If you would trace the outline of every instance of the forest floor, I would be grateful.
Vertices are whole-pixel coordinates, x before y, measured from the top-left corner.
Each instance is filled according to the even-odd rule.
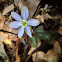
[[[52,1],[52,0],[51,1],[47,0],[0,0],[0,62],[61,62],[62,60],[62,5],[61,1],[57,0],[56,2],[56,0]],[[32,30],[32,36],[34,37],[30,38],[25,32],[24,35],[20,38],[18,38],[18,33],[19,29],[14,29],[9,27],[10,23],[14,21],[14,20],[11,15],[11,13],[12,11],[17,12],[20,16],[21,14],[21,10],[22,6],[26,6],[28,8],[29,12],[29,18],[27,19],[31,19],[34,18],[39,20],[40,22],[40,24],[39,25],[35,27],[30,27],[34,30]]]

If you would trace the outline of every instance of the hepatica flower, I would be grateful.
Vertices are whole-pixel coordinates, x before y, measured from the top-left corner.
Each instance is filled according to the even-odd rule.
[[[27,20],[29,15],[29,12],[27,7],[25,6],[24,5],[21,9],[21,16],[15,12],[11,12],[11,15],[16,21],[11,22],[10,25],[11,28],[19,28],[20,27],[18,34],[18,37],[21,38],[23,36],[24,32],[25,31],[29,37],[32,37],[31,33],[30,26],[37,26],[41,23],[36,19],[31,19]]]

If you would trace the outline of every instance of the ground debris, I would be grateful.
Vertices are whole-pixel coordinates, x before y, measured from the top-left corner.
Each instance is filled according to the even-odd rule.
[[[2,61],[5,62],[3,61],[8,62],[10,62],[6,52],[5,53],[4,45],[1,41],[0,39],[0,62]],[[0,36],[0,38],[1,38],[1,37]]]
[[[10,5],[4,9],[2,15],[5,15],[14,9],[14,5],[12,4]]]
[[[8,39],[8,38],[12,40],[16,40],[17,37],[18,36],[10,33],[4,33],[4,32],[0,32],[0,39],[1,41],[4,41],[5,39]],[[10,38],[9,37],[10,37]]]

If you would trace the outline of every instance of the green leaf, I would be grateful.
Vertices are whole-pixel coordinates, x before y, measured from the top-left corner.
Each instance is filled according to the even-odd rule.
[[[29,44],[31,44],[31,46],[35,48],[36,46],[36,37],[34,36],[31,38],[29,38],[33,41]],[[37,36],[37,42],[40,41],[40,40]]]
[[[39,26],[36,30],[37,36],[38,34],[39,39],[43,40],[47,40],[49,44],[52,40],[58,40],[61,35],[59,33],[51,31],[46,31],[41,27],[43,26]]]
[[[49,9],[47,9],[44,11],[48,12],[51,10]]]

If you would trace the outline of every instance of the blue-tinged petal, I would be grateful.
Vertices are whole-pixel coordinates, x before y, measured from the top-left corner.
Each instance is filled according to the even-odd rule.
[[[31,33],[30,26],[27,26],[25,29],[26,32],[29,37],[32,37]]]
[[[20,22],[16,21],[12,21],[14,22],[11,22],[9,26],[12,28],[17,28],[21,26],[17,24]]]
[[[36,19],[30,19],[30,21],[29,19],[27,23],[31,26],[37,26],[41,23]]]
[[[29,15],[29,12],[27,7],[25,6],[24,5],[21,9],[21,15],[24,20],[28,20],[27,19]]]
[[[19,30],[18,35],[19,39],[20,38],[22,37],[24,32],[24,28],[21,27]]]
[[[19,21],[21,21],[21,19],[22,19],[20,15],[15,12],[11,12],[11,16],[16,20]]]

